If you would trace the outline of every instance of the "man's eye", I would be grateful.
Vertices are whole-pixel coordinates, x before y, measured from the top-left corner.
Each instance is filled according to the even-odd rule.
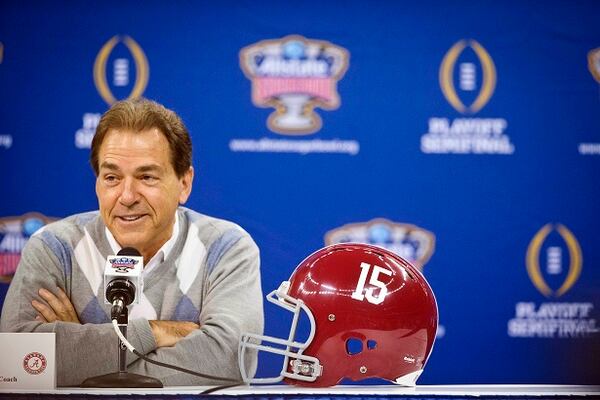
[[[148,182],[154,182],[158,179],[154,176],[150,175],[143,175],[142,178],[143,181]]]
[[[116,176],[112,175],[108,175],[104,177],[104,180],[109,183],[113,183],[117,181],[119,179]]]

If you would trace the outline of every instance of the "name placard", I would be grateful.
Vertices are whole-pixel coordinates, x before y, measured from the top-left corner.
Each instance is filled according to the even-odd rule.
[[[55,333],[0,333],[0,354],[2,359],[0,363],[0,389],[56,389],[56,381]]]

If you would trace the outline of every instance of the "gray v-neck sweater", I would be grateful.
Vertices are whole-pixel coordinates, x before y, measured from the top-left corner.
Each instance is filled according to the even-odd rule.
[[[167,258],[144,276],[144,305],[159,320],[194,321],[201,327],[171,347],[157,348],[148,320],[144,318],[129,320],[128,339],[138,351],[155,360],[172,364],[210,375],[241,379],[238,366],[238,341],[242,331],[262,334],[264,321],[259,265],[259,250],[250,236],[238,226],[230,222],[200,214],[182,206],[178,210],[179,234]],[[57,384],[61,386],[76,386],[89,377],[118,371],[117,337],[110,322],[110,305],[104,304],[103,275],[106,257],[113,252],[105,234],[105,226],[98,211],[74,215],[48,225],[31,237],[22,252],[22,257],[4,302],[0,330],[6,332],[56,332]],[[62,288],[71,300],[82,324],[62,322],[44,323],[35,320],[37,313],[30,303],[34,299],[41,300],[37,292],[41,287],[56,293],[56,287]],[[224,382],[208,380],[151,364],[128,352],[128,371],[158,378],[166,385],[206,385]],[[249,357],[249,371],[256,371],[256,357]]]

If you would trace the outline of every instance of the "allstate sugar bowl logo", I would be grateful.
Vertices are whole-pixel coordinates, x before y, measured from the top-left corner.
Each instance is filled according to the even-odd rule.
[[[596,81],[600,84],[600,47],[592,50],[588,53],[588,68],[590,72]]]
[[[349,52],[343,48],[323,40],[307,39],[299,35],[290,35],[280,39],[262,40],[240,50],[240,66],[247,78],[251,81],[252,102],[256,107],[276,109],[267,118],[267,128],[278,136],[277,138],[267,137],[257,138],[247,137],[230,139],[229,148],[232,152],[268,153],[295,153],[303,155],[314,153],[357,155],[361,149],[357,140],[327,139],[317,138],[301,139],[307,135],[316,134],[322,127],[321,117],[315,112],[315,108],[333,110],[340,107],[341,102],[337,87],[338,82],[344,75],[349,65]]]
[[[534,287],[546,298],[557,299],[571,290],[579,279],[583,264],[583,258],[580,246],[574,234],[564,224],[546,224],[534,235],[527,249],[525,260],[527,273]],[[515,306],[515,317],[508,322],[508,335],[512,337],[531,338],[535,337],[556,338],[568,338],[587,337],[598,332],[596,321],[593,316],[594,304],[590,302],[566,302],[555,300],[548,302],[537,303],[532,301],[518,302]]]
[[[0,131],[0,148],[4,147],[4,148],[8,149],[12,146],[13,142],[13,135],[3,134]],[[2,64],[4,57],[4,46],[2,42],[0,42],[0,64]]]
[[[104,44],[97,54],[93,68],[93,80],[98,93],[107,105],[111,105],[119,100],[142,97],[149,80],[149,65],[145,54],[142,48],[132,37],[125,35],[115,35]],[[84,114],[82,118],[83,122],[82,127],[75,133],[75,147],[83,149],[89,149],[98,123],[102,113],[89,112]]]
[[[324,240],[325,245],[354,242],[376,245],[387,249],[399,255],[411,263],[421,271],[432,255],[435,248],[435,235],[431,232],[412,224],[394,222],[384,218],[377,218],[366,222],[350,223],[326,232]],[[437,338],[445,337],[446,329],[444,324],[438,324]]]
[[[0,218],[0,282],[10,282],[16,270],[21,257],[21,252],[29,238],[32,235],[43,226],[57,219],[48,217],[39,213],[31,212],[21,216]]]
[[[442,94],[450,105],[459,113],[466,116],[453,119],[446,117],[430,117],[428,124],[428,132],[421,137],[421,152],[431,154],[513,154],[515,149],[509,138],[505,133],[508,126],[506,119],[502,118],[478,118],[472,116],[481,111],[491,99],[496,87],[497,75],[493,59],[484,47],[477,41],[470,39],[465,39],[457,42],[449,49],[443,58],[439,70],[439,82]]]
[[[399,255],[410,262],[421,270],[430,258],[434,251],[435,245],[435,238],[434,234],[420,227],[410,224],[393,222],[383,218],[378,218],[367,222],[359,223],[351,223],[327,232],[325,236],[325,244],[328,245],[339,243],[356,242],[377,245],[385,248]]]
[[[118,273],[122,273],[126,274],[133,270],[138,262],[137,260],[129,257],[116,257],[110,259],[111,266],[114,270],[114,271]]]
[[[325,41],[309,40],[297,35],[293,35],[277,40],[264,40],[242,49],[240,53],[240,65],[245,74],[252,82],[252,103],[259,107],[274,107],[275,111],[268,118],[267,125],[273,132],[289,135],[302,135],[311,134],[319,130],[322,124],[320,117],[314,110],[316,106],[328,110],[339,108],[340,100],[337,90],[337,83],[343,76],[348,66],[349,55],[345,49]]]

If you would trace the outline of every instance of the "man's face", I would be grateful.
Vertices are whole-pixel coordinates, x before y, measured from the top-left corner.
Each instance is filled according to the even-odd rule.
[[[140,132],[110,129],[107,133],[99,150],[99,172],[96,182],[96,190],[101,215],[106,225],[122,248],[130,246],[136,248],[148,261],[171,236],[177,207],[186,201],[191,191],[193,175],[193,169],[188,170],[182,178],[178,178],[171,163],[169,145],[165,136],[156,127]]]

